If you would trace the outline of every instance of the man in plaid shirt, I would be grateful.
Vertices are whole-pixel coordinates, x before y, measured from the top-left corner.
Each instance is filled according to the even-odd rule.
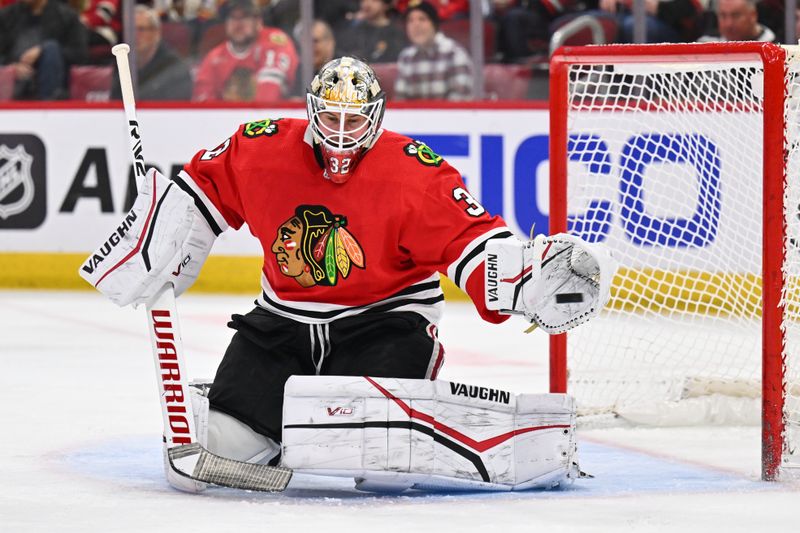
[[[474,81],[472,61],[466,51],[453,40],[438,32],[439,24],[439,17],[435,8],[427,2],[410,3],[405,15],[407,36],[412,45],[402,50],[398,58],[398,76],[395,86],[395,95],[398,100],[427,99],[468,100],[472,98]]]

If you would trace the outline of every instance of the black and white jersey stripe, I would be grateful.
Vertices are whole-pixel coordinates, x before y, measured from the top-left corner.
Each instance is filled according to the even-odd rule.
[[[447,270],[447,276],[451,280],[460,288],[466,291],[466,285],[467,281],[476,268],[484,261],[484,252],[486,243],[491,239],[506,238],[514,235],[507,227],[501,227],[489,231],[479,236],[467,245],[457,260],[450,264]]]
[[[405,288],[384,299],[361,306],[348,306],[319,302],[300,302],[283,300],[279,298],[268,282],[266,276],[262,273],[262,293],[256,302],[259,306],[278,315],[305,323],[316,324],[327,323],[336,319],[359,314],[395,311],[411,311],[422,315],[425,319],[434,324],[438,323],[444,307],[444,298],[438,272],[428,278]]]
[[[216,236],[218,236],[230,226],[222,215],[202,190],[188,173],[181,171],[173,180],[178,186],[193,198],[196,207]]]

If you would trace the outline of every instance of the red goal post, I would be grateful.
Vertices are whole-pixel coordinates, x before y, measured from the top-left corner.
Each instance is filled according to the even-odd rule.
[[[562,48],[552,56],[550,88],[550,233],[566,231],[609,244],[621,265],[608,307],[591,332],[576,331],[551,338],[550,367],[551,392],[571,392],[587,415],[603,415],[619,419],[627,407],[655,403],[656,390],[663,390],[669,410],[686,400],[694,414],[700,402],[732,399],[753,384],[761,391],[762,477],[771,480],[797,464],[795,434],[798,417],[795,397],[787,407],[786,396],[796,394],[797,374],[784,370],[800,346],[794,345],[793,328],[798,319],[795,278],[800,270],[787,262],[787,244],[800,220],[789,212],[795,195],[787,186],[787,166],[794,165],[796,106],[793,48],[754,42],[738,43],[619,45]],[[750,332],[744,347],[721,345],[745,331]]]

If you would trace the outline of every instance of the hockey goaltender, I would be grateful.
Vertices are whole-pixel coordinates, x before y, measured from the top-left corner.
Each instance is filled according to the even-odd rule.
[[[244,124],[214,149],[202,150],[171,180],[150,169],[117,237],[100,246],[79,273],[118,306],[146,304],[168,283],[178,296],[194,283],[217,235],[246,223],[265,251],[260,294],[252,311],[233,315],[229,325],[235,332],[210,385],[191,388],[194,439],[210,455],[241,463],[277,466],[318,474],[352,477],[363,490],[446,488],[514,490],[558,484],[577,475],[574,404],[569,396],[557,394],[524,395],[437,380],[445,355],[436,330],[445,303],[438,276],[445,274],[470,296],[481,318],[496,324],[517,313],[549,333],[559,333],[585,322],[604,306],[615,267],[605,248],[564,234],[519,241],[500,217],[490,215],[467,190],[459,173],[425,144],[381,128],[386,98],[371,67],[353,58],[341,57],[321,67],[307,93],[307,119],[263,119]],[[166,460],[167,480],[182,491],[202,491],[207,484],[177,468],[177,454]],[[211,478],[218,484],[245,487],[249,485]]]

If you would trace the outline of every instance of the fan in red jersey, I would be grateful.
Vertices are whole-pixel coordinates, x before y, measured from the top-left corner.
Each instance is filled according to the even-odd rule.
[[[255,308],[245,315],[233,315],[229,326],[236,330],[205,400],[208,432],[197,436],[210,452],[235,460],[266,463],[279,460],[285,382],[291,375],[365,376],[435,380],[445,356],[436,334],[444,302],[439,276],[444,274],[469,294],[479,314],[488,322],[501,323],[510,314],[522,314],[549,332],[561,332],[588,319],[604,305],[613,268],[603,254],[573,236],[537,237],[532,243],[518,240],[499,216],[491,216],[467,190],[460,174],[426,144],[381,128],[385,97],[370,66],[345,56],[324,65],[308,90],[308,119],[263,119],[247,123],[213,149],[199,151],[172,182],[152,171],[136,205],[120,230],[132,236],[148,234],[147,238],[104,243],[81,274],[119,304],[145,302],[166,280],[174,284],[177,295],[192,283],[215,238],[229,227],[239,228],[246,223],[264,251],[260,293]],[[150,270],[137,277],[137,263],[122,273],[108,273],[104,256],[129,256],[145,253]],[[134,241],[144,244],[130,252]]]
[[[291,39],[280,29],[263,27],[257,7],[252,0],[230,0],[226,5],[225,31],[227,40],[210,51],[200,64],[195,82],[193,97],[194,101],[227,100],[265,102],[276,101],[284,97],[293,86],[298,63],[297,53]],[[243,73],[247,82],[244,88],[242,81]],[[232,86],[241,87],[235,91],[231,90]]]

